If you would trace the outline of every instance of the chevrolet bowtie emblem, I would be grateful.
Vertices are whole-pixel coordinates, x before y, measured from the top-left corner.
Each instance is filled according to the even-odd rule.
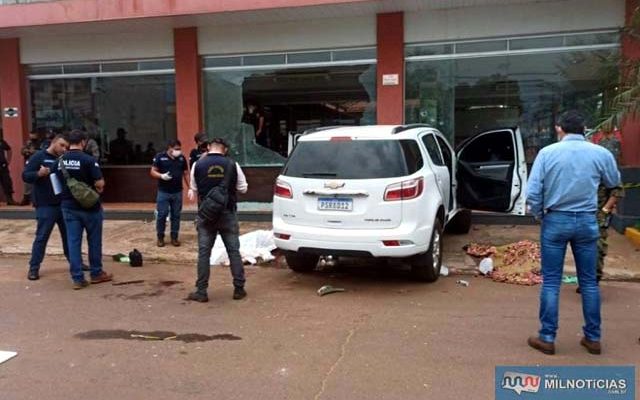
[[[335,189],[341,188],[345,186],[345,182],[333,181],[328,181],[324,183],[324,187],[327,188],[336,190]]]

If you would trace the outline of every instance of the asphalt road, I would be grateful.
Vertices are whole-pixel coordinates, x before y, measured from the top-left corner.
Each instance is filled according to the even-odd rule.
[[[106,269],[116,274],[116,283],[143,281],[117,285],[105,283],[79,291],[72,291],[65,262],[48,260],[39,282],[26,281],[26,258],[0,258],[0,350],[17,351],[19,356],[0,365],[0,400],[159,399],[493,399],[495,365],[637,365],[640,358],[640,283],[607,282],[603,284],[604,352],[602,356],[588,355],[579,345],[582,321],[579,297],[571,286],[563,288],[557,356],[545,356],[526,347],[526,337],[537,330],[538,287],[524,287],[495,283],[485,278],[461,277],[470,281],[469,288],[455,284],[459,276],[446,277],[433,284],[411,283],[405,271],[384,266],[341,268],[305,275],[274,267],[247,267],[249,298],[233,302],[228,268],[216,267],[212,275],[211,302],[202,304],[183,301],[194,280],[195,266],[150,264],[138,269],[106,262]],[[345,288],[346,292],[317,297],[316,290],[325,283]],[[131,334],[164,338],[176,336],[167,340],[133,338]]]

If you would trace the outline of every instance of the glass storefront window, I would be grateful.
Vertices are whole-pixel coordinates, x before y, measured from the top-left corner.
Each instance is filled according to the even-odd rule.
[[[73,129],[84,129],[100,146],[100,158],[106,164],[118,165],[149,164],[157,151],[163,149],[167,141],[176,137],[176,128],[174,74],[162,75],[103,77],[52,79],[39,79],[30,81],[32,122],[32,129],[38,131],[61,131]]]
[[[555,141],[554,122],[559,113],[568,109],[577,109],[586,114],[588,127],[596,125],[602,115],[604,104],[612,98],[618,79],[617,61],[619,50],[615,48],[606,50],[570,51],[530,54],[510,54],[502,56],[416,61],[406,61],[406,95],[405,110],[407,123],[428,123],[441,130],[452,142],[457,143],[481,131],[500,127],[519,126],[524,137],[528,163],[532,163],[539,149]]]
[[[314,127],[332,125],[363,125],[376,123],[375,107],[376,83],[375,65],[358,65],[354,66],[335,66],[300,68],[248,70],[204,70],[205,124],[210,137],[222,136],[230,142],[232,156],[243,165],[259,166],[282,165],[286,159],[289,136]]]

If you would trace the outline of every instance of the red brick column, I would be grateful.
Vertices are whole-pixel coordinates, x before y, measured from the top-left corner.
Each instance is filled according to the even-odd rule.
[[[202,129],[203,121],[201,87],[201,59],[198,53],[198,35],[196,26],[188,28],[178,28],[174,30],[175,77],[176,91],[177,135],[182,144],[184,153],[188,154],[194,146],[193,135]]]
[[[403,13],[377,14],[377,124],[402,124],[404,120],[404,30]]]
[[[640,116],[634,116],[626,119],[622,124],[621,131],[623,137],[622,156],[622,164],[628,166],[640,166]],[[640,41],[631,37],[630,35],[624,35],[622,41],[622,51],[623,59],[636,61],[640,60]],[[625,24],[629,25],[633,13],[640,3],[638,0],[626,0],[626,17]],[[627,71],[622,71],[623,75]]]
[[[14,197],[18,202],[21,198],[23,193],[23,185],[21,177],[24,165],[24,161],[20,151],[23,144],[28,134],[28,126],[26,92],[26,80],[23,68],[20,62],[19,38],[10,39],[0,39],[0,100],[2,107],[2,124],[4,140],[12,147],[12,158],[10,166],[10,171],[15,192]],[[4,109],[8,107],[18,108],[18,117],[4,117]]]

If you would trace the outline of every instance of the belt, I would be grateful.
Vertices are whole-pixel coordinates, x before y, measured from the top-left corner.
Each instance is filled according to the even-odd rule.
[[[592,211],[564,211],[560,210],[546,209],[544,214],[555,213],[562,213],[574,215],[583,214],[595,215],[597,212],[596,210]]]

